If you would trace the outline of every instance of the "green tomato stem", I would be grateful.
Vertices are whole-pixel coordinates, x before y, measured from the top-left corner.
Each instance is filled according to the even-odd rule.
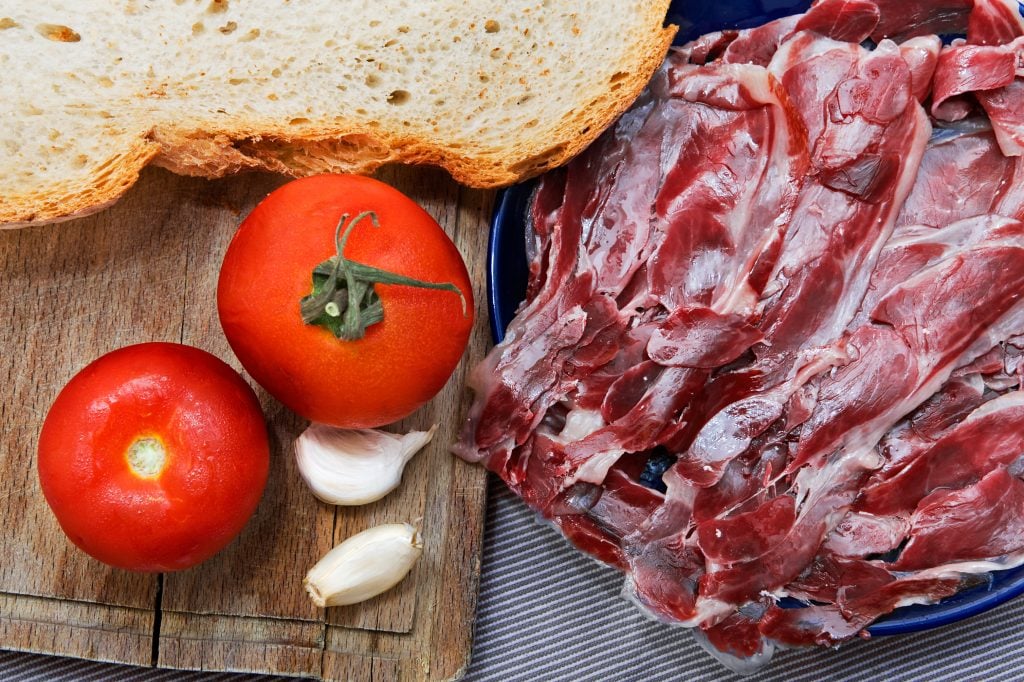
[[[455,292],[460,298],[463,315],[468,316],[466,295],[452,282],[439,283],[420,280],[383,270],[347,259],[344,255],[344,250],[351,232],[360,221],[369,218],[374,227],[379,227],[378,217],[373,211],[363,211],[350,221],[348,214],[341,215],[334,237],[336,255],[318,264],[312,272],[312,291],[300,301],[300,314],[305,323],[323,327],[342,340],[356,340],[364,337],[368,327],[384,320],[383,307],[375,289],[376,284],[398,285]]]

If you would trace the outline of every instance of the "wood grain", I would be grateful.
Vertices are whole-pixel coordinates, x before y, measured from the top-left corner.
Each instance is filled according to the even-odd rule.
[[[268,618],[247,618],[231,616],[203,616],[164,610],[162,614],[160,637],[159,665],[163,667],[242,672],[254,671],[290,675],[306,675],[319,673],[323,656],[324,624],[317,622]]]
[[[153,577],[99,567],[65,540],[42,498],[34,468],[36,436],[47,409],[65,382],[91,360],[120,346],[148,340],[179,341],[180,335],[186,235],[172,220],[183,184],[163,185],[152,183],[147,192],[134,192],[113,211],[59,226],[0,233],[0,291],[3,297],[4,324],[0,329],[0,374],[4,396],[0,409],[0,511],[5,537],[0,559],[0,591],[151,609],[157,584]]]
[[[329,679],[430,680],[458,677],[468,663],[478,580],[485,486],[483,470],[459,461],[448,453],[468,406],[465,372],[488,348],[483,270],[492,193],[463,190],[439,171],[395,167],[380,176],[413,197],[439,221],[463,253],[476,288],[476,324],[468,355],[438,397],[393,430],[424,429],[439,423],[435,440],[408,465],[401,488],[381,501],[361,508],[332,508],[310,496],[295,471],[291,442],[307,424],[256,386],[273,444],[269,486],[253,520],[230,547],[196,569],[157,577],[112,570],[90,559],[67,542],[42,499],[34,469],[35,437],[50,403],[66,381],[93,358],[123,345],[150,340],[180,341],[208,350],[241,370],[221,333],[214,306],[217,274],[224,251],[241,218],[284,178],[253,174],[210,183],[149,169],[123,201],[96,216],[55,226],[0,233],[0,309],[7,319],[0,332],[0,516],[6,536],[0,558],[0,647],[177,668],[271,672]],[[300,585],[303,574],[329,547],[372,524],[420,519],[426,550],[410,576],[397,589],[359,605],[322,611],[313,607]]]
[[[149,666],[152,656],[152,635],[154,623],[154,612],[149,610],[17,595],[0,594],[0,640],[5,648]]]
[[[410,419],[438,418],[439,429],[432,447],[418,455],[407,474],[406,485],[425,475],[430,479],[425,488],[409,487],[426,490],[423,500],[424,553],[416,567],[417,575],[430,577],[416,582],[416,608],[408,635],[384,633],[382,627],[369,632],[345,626],[365,623],[366,613],[350,613],[337,608],[328,622],[324,671],[326,679],[359,679],[362,664],[352,658],[355,653],[371,651],[376,660],[394,660],[398,679],[451,679],[460,677],[468,666],[479,577],[482,526],[473,510],[482,509],[485,499],[479,469],[447,454],[447,448],[456,438],[469,402],[465,373],[484,356],[490,344],[486,321],[486,303],[482,291],[476,291],[476,323],[465,360],[436,399]],[[491,209],[491,194],[462,189],[459,193],[456,213],[443,222],[462,253],[485,254],[487,238],[485,226]],[[485,258],[467,258],[472,282],[484,281]],[[386,594],[363,605],[369,606],[390,596]],[[453,404],[459,419],[450,419]],[[387,519],[379,510],[376,520]],[[426,422],[413,422],[422,429]],[[368,506],[364,513],[375,513]]]
[[[334,510],[316,501],[297,475],[290,445],[307,423],[283,407],[250,379],[266,414],[271,444],[271,468],[267,489],[254,518],[235,541],[213,561],[185,572],[165,576],[162,607],[174,611],[243,616],[263,616],[317,620],[320,614],[307,597],[301,583],[306,570],[330,549]],[[244,214],[284,180],[276,176],[255,175],[232,178],[215,183],[196,181],[198,186],[181,208],[190,218],[187,273],[187,284],[184,295],[181,341],[211,351],[242,372],[241,366],[231,352],[217,320],[215,292],[220,264],[228,244]]]
[[[417,600],[417,587],[421,574],[439,543],[440,524],[425,515],[428,492],[447,479],[451,458],[446,452],[451,441],[451,431],[439,430],[433,441],[408,464],[403,474],[403,486],[375,504],[338,510],[336,519],[335,544],[366,528],[385,523],[422,521],[421,526],[425,547],[424,555],[407,578],[395,589],[375,599],[355,607],[332,609],[328,617],[329,623],[365,629],[395,632],[407,632],[412,628]],[[457,214],[458,189],[444,174],[399,167],[387,171],[383,179],[409,195],[428,211],[451,236],[458,228]],[[411,416],[389,428],[396,431],[427,430],[434,424],[448,426],[452,420],[446,414],[463,384],[456,385],[457,377],[453,376],[435,399]]]

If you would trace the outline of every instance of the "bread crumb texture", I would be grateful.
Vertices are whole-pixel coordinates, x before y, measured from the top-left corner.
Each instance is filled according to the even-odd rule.
[[[662,27],[668,0],[516,0],[497,2],[466,0],[262,0],[123,0],[83,4],[73,0],[36,0],[0,8],[0,107],[3,160],[0,222],[6,226],[56,221],[98,210],[124,193],[149,161],[183,174],[213,177],[248,169],[266,169],[296,176],[324,172],[370,172],[391,161],[444,166],[459,181],[478,188],[507,185],[565,162],[588,144],[631,103],[664,56],[675,29]]]

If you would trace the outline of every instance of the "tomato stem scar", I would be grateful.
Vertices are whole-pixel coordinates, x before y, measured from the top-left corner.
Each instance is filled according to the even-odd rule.
[[[379,227],[378,215],[370,210],[357,214],[350,222],[348,213],[341,216],[335,232],[336,255],[317,265],[312,274],[313,290],[300,301],[300,312],[304,323],[325,327],[341,340],[356,340],[364,337],[368,327],[383,320],[384,314],[383,307],[373,285],[378,284],[400,285],[448,291],[459,294],[463,315],[468,316],[466,296],[456,285],[450,282],[437,283],[419,280],[383,270],[347,259],[344,255],[345,246],[353,228],[368,217],[374,227]]]
[[[151,437],[146,437],[135,440],[127,451],[127,459],[129,467],[133,474],[141,478],[150,479],[158,477],[166,465],[166,452],[164,446],[158,439]]]

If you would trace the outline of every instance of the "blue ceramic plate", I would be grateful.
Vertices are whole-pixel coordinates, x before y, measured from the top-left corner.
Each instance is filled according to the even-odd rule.
[[[525,254],[526,209],[535,182],[529,182],[506,189],[499,194],[492,220],[488,258],[488,298],[492,336],[499,343],[525,294],[528,267]],[[888,635],[909,633],[945,625],[982,613],[1024,593],[1024,566],[1012,570],[993,573],[988,583],[961,592],[935,605],[903,607],[867,628],[872,635]],[[669,13],[669,21],[681,27],[676,43],[681,43],[708,32],[729,28],[753,27],[774,19],[803,10],[809,3],[803,0],[734,0],[728,3],[717,0],[673,1]]]

